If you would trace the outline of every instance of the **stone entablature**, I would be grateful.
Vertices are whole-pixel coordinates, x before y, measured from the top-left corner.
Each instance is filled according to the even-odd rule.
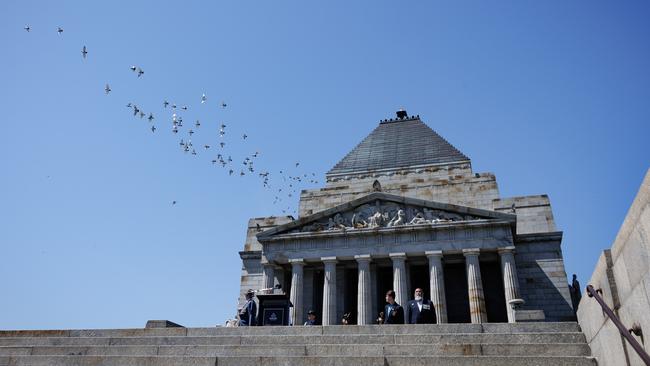
[[[259,234],[257,239],[262,243],[264,255],[267,260],[282,262],[291,258],[318,258],[329,255],[336,255],[340,257],[353,256],[361,249],[373,255],[386,255],[397,250],[409,253],[423,253],[427,250],[444,250],[448,252],[459,252],[468,247],[490,249],[513,244],[513,231],[516,224],[516,217],[508,214],[453,205],[407,198],[383,193],[373,193],[354,201],[278,227]]]

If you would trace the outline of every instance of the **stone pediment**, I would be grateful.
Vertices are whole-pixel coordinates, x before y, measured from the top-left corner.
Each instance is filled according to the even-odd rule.
[[[415,226],[433,226],[446,224],[484,220],[495,220],[506,221],[514,224],[517,216],[505,213],[418,199],[376,192],[318,213],[310,215],[261,233],[257,235],[259,241],[280,235],[303,233],[338,232],[369,230]]]

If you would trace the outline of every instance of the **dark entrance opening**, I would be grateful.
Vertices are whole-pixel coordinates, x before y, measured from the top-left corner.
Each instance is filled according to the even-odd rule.
[[[502,275],[500,265],[498,261],[490,261],[488,262],[481,262],[480,265],[481,275],[488,322],[507,322],[507,311],[504,292]]]
[[[357,316],[358,276],[358,271],[355,267],[351,269],[345,269],[345,282],[344,295],[345,293],[343,304],[344,302],[344,313],[351,313],[350,324],[357,324]],[[339,321],[337,319],[337,324]]]
[[[385,297],[386,293],[393,288],[393,271],[392,267],[381,267],[377,266],[376,269],[377,280],[376,287],[376,296],[377,312],[383,312],[384,306],[386,304]],[[373,319],[377,318],[378,314],[373,314]]]
[[[421,288],[423,291],[425,299],[430,299],[429,288],[429,269],[427,265],[410,265],[410,280],[409,287],[408,298],[402,301],[405,303],[400,305],[406,306],[408,304],[408,300],[414,299],[414,293],[416,288]]]
[[[313,274],[313,290],[312,301],[313,299],[311,310],[314,310],[316,314],[322,315],[323,294],[324,282],[324,272],[321,270],[315,270]],[[320,326],[322,320],[321,316],[317,316],[316,323]],[[305,311],[304,317],[307,318],[307,315]]]
[[[446,300],[448,323],[471,323],[469,303],[467,278],[465,264],[463,261],[458,263],[444,263],[444,269],[445,295]]]

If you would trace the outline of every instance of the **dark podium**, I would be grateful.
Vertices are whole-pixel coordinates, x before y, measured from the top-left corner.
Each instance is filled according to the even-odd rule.
[[[258,294],[257,296],[259,304],[258,317],[257,325],[261,326],[285,326],[289,325],[289,309],[292,305],[287,294]]]

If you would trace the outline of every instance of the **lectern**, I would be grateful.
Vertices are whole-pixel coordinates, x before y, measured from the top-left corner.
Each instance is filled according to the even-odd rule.
[[[292,305],[289,299],[289,294],[258,294],[257,296],[259,305],[258,318],[257,324],[261,326],[285,326],[289,325],[289,309]]]

